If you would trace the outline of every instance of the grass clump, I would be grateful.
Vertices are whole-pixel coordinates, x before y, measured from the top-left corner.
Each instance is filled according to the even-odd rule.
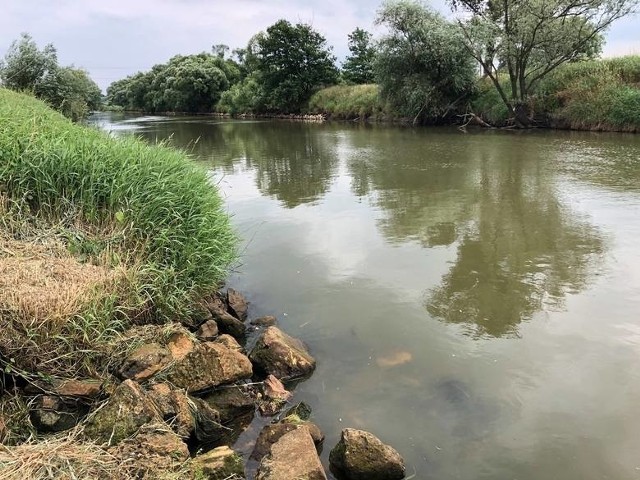
[[[378,119],[384,117],[387,113],[384,105],[379,96],[379,85],[371,84],[363,85],[341,85],[329,87],[316,92],[309,101],[308,109],[311,114],[326,114],[337,119]]]
[[[181,321],[193,314],[199,300],[220,285],[236,258],[237,241],[219,195],[205,172],[189,161],[183,153],[161,146],[150,146],[134,138],[114,139],[99,131],[73,124],[41,102],[28,96],[0,89],[0,270],[3,276],[0,292],[0,324],[5,334],[0,346],[0,363],[19,358],[23,365],[44,372],[91,374],[97,367],[93,354],[107,363],[113,338],[135,323]],[[25,353],[34,364],[26,362]]]

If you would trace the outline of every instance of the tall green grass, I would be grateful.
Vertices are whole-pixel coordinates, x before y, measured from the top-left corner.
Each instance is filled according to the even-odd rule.
[[[379,87],[374,84],[369,84],[365,85],[342,85],[325,88],[315,93],[309,101],[308,109],[311,114],[325,114],[337,119],[377,119],[386,116],[387,112],[385,107],[379,96]]]
[[[237,240],[220,197],[205,172],[190,161],[185,154],[162,146],[150,146],[134,138],[114,139],[99,131],[73,124],[38,100],[0,88],[0,191],[15,201],[25,202],[33,215],[85,225],[87,230],[118,232],[104,242],[125,261],[138,266],[135,297],[146,299],[149,313],[157,320],[177,320],[192,313],[194,302],[220,284],[237,258]]]

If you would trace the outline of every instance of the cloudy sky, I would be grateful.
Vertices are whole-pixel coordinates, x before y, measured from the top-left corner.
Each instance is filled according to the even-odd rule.
[[[325,36],[340,60],[347,54],[347,34],[359,27],[376,32],[372,22],[381,0],[95,0],[0,0],[0,58],[4,55],[11,42],[23,32],[29,32],[41,48],[45,43],[53,43],[58,51],[59,62],[85,68],[103,89],[113,81],[167,60],[176,53],[187,54],[210,50],[213,44],[224,43],[232,48],[243,47],[253,34],[266,28],[280,18],[308,23]],[[610,56],[633,53],[640,54],[640,17],[626,19],[613,26],[608,34],[604,54]],[[445,13],[447,9],[444,0],[432,0],[431,4]]]

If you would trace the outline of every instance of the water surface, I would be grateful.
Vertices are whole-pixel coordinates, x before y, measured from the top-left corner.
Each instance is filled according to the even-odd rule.
[[[254,316],[274,313],[285,331],[304,340],[318,360],[317,372],[296,389],[296,398],[314,406],[313,418],[327,435],[323,461],[345,426],[367,429],[397,448],[407,461],[407,473],[418,479],[640,479],[640,247],[640,137],[622,134],[474,131],[464,134],[454,129],[426,129],[255,121],[223,121],[211,118],[121,117],[103,115],[93,120],[114,133],[132,132],[151,141],[166,140],[188,151],[207,168],[223,193],[234,224],[243,239],[242,263],[228,283],[248,294]]]

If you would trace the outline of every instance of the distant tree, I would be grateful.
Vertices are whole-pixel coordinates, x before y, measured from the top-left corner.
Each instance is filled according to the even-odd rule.
[[[259,81],[264,91],[265,106],[269,111],[288,112],[299,112],[313,93],[324,86],[335,84],[338,78],[338,73],[335,63],[335,58],[331,53],[331,48],[326,46],[325,38],[306,24],[299,23],[294,25],[285,20],[280,20],[267,29],[264,34],[256,36],[250,60],[254,62]]]
[[[453,9],[464,13],[459,22],[462,29],[465,48],[481,65],[485,75],[489,77],[517,125],[523,127],[530,126],[532,114],[529,103],[530,97],[541,80],[562,64],[578,59],[597,55],[601,48],[602,34],[613,22],[633,12],[638,7],[638,0],[450,0]],[[508,77],[508,85],[506,89],[501,82],[500,72],[505,72]]]
[[[374,68],[374,63],[376,51],[372,43],[372,35],[368,32],[357,27],[353,32],[348,35],[349,42],[348,43],[350,54],[346,59],[342,68],[343,77],[348,82],[356,84],[361,84],[372,83],[375,81]]]
[[[0,66],[0,78],[4,87],[20,91],[29,91],[76,122],[92,110],[99,108],[102,95],[100,88],[89,76],[87,72],[72,66],[62,67],[58,65],[56,50],[50,43],[40,50],[29,34],[23,33],[20,39],[13,42]]]
[[[58,67],[56,48],[51,44],[46,45],[41,51],[28,33],[22,33],[20,39],[13,41],[4,58],[0,63],[0,79],[5,87],[16,91],[29,90],[37,94],[40,86],[47,76],[52,75]]]
[[[463,42],[462,33],[456,24],[449,22],[442,16],[420,2],[402,0],[384,3],[376,19],[377,24],[386,26],[389,30],[389,34],[382,38],[380,42],[375,64],[376,75],[381,89],[381,95],[399,114],[412,117],[415,123],[433,120],[446,114],[452,110],[455,104],[472,92],[477,74],[476,66],[466,50]]]

